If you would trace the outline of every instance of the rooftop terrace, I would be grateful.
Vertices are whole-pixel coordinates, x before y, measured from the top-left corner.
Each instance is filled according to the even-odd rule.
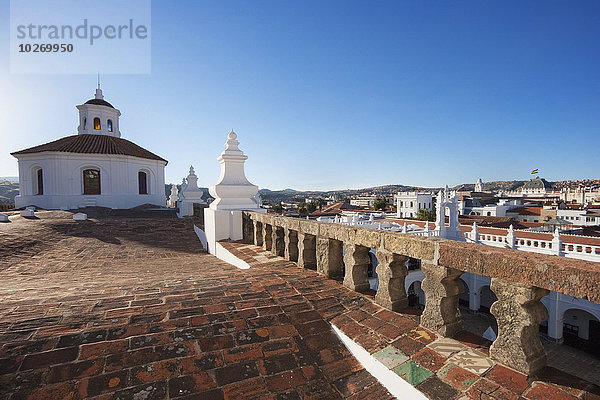
[[[80,222],[73,221],[71,212],[40,211],[36,221],[13,216],[10,223],[0,224],[0,399],[75,399],[80,398],[113,399],[197,398],[202,399],[383,399],[394,398],[352,355],[331,328],[332,323],[371,354],[396,362],[403,377],[432,399],[527,398],[600,399],[600,388],[547,366],[529,378],[496,362],[479,372],[458,366],[460,352],[476,355],[478,361],[489,359],[489,343],[462,331],[455,333],[453,341],[419,325],[419,317],[408,308],[393,312],[375,304],[374,292],[357,293],[335,280],[273,254],[280,250],[290,258],[277,228],[272,230],[275,245],[269,252],[251,244],[223,243],[227,249],[252,265],[247,271],[238,269],[204,252],[194,233],[191,219],[100,217]],[[423,243],[437,243],[439,256],[453,266],[460,267],[459,257],[470,256],[475,270],[488,273],[504,249],[489,249],[484,252],[466,244],[451,245],[432,238],[411,238],[413,244],[401,250],[429,257]],[[582,273],[578,282],[564,283],[579,261],[561,259],[561,274],[542,286],[594,298],[594,272]],[[523,280],[528,267],[541,271],[531,279],[542,285],[542,269],[549,264],[534,263],[536,255],[518,254],[519,263],[505,272],[507,279]],[[263,224],[277,227],[277,219],[263,219]],[[366,245],[370,234],[352,239]],[[320,226],[312,221],[306,230]]]

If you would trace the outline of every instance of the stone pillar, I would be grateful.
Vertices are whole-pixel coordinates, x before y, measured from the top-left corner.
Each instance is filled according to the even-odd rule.
[[[461,316],[458,305],[458,298],[463,288],[459,280],[462,271],[451,268],[430,264],[422,261],[421,266],[422,270],[426,276],[422,283],[421,287],[425,294],[426,298],[426,302],[424,310],[421,316],[420,324],[424,327],[432,330],[443,336],[450,337],[462,329],[462,323]]]
[[[322,237],[317,237],[317,272],[326,276],[329,278],[341,277],[343,268],[343,242],[333,239]]]
[[[253,244],[255,236],[254,232],[255,228],[255,224],[254,222],[247,213],[243,213],[242,217],[242,221],[243,239],[244,243]]]
[[[473,242],[478,243],[479,241],[479,236],[478,227],[476,222],[473,222],[471,234],[471,238]]]
[[[527,375],[532,374],[546,365],[546,354],[539,338],[539,324],[548,318],[548,312],[539,299],[548,294],[548,290],[518,283],[511,282],[496,278],[492,278],[490,287],[498,299],[491,307],[490,311],[496,318],[498,325],[498,336],[490,348],[490,357],[495,360]]]
[[[462,280],[466,283],[469,294],[469,309],[472,311],[479,311],[481,304],[481,297],[480,293],[481,289],[479,288],[477,283],[478,275],[471,273],[467,273],[462,276]]]
[[[549,315],[548,320],[548,336],[560,343],[564,342],[563,341],[563,313],[559,311],[558,303],[563,295],[556,292],[551,292],[549,296],[543,300],[547,300],[543,303],[546,307]]]
[[[356,291],[362,291],[370,289],[367,272],[370,264],[369,249],[368,247],[357,245],[350,243],[344,243],[345,254],[344,256],[345,274],[343,284],[350,289]]]
[[[556,228],[553,235],[552,244],[552,254],[560,256],[564,256],[564,252],[562,249],[562,241],[559,229],[557,228]]]
[[[479,310],[481,306],[481,297],[479,291],[472,291],[470,292],[469,293],[469,309],[472,311],[479,311]]]
[[[380,305],[394,311],[402,310],[408,306],[408,300],[405,288],[404,282],[408,272],[406,265],[408,257],[392,253],[379,247],[376,252],[376,256],[379,262],[376,268],[379,284],[375,298],[375,302]]]
[[[298,238],[297,231],[291,230],[288,228],[284,228],[284,246],[285,244],[284,253],[284,257],[287,261],[297,262],[298,258]]]
[[[269,251],[271,250],[272,246],[272,229],[273,229],[272,225],[265,223],[263,223],[263,242],[262,246],[264,250]]]
[[[515,249],[516,247],[516,237],[514,233],[514,229],[512,223],[509,227],[506,238],[508,248]]]
[[[298,258],[297,265],[301,268],[316,269],[316,236],[299,232],[298,233]]]
[[[284,231],[282,227],[272,226],[272,246],[271,250],[274,255],[284,257],[284,251],[285,247],[284,242]]]
[[[258,246],[262,246],[263,244],[263,225],[261,222],[254,220],[254,245]]]

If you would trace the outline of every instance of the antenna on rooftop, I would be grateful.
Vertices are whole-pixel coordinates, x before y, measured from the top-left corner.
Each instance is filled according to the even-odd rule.
[[[97,77],[97,88],[100,89],[101,87],[100,80],[100,76],[98,72]]]

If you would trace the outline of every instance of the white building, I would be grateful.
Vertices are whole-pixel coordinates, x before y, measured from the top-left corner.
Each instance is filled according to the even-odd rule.
[[[99,206],[120,209],[124,209],[146,204],[165,206],[166,201],[164,179],[164,171],[167,161],[153,153],[131,142],[120,137],[119,124],[120,111],[104,100],[101,89],[97,88],[95,98],[76,107],[79,111],[79,121],[78,134],[61,138],[55,141],[12,153],[17,158],[19,166],[19,187],[20,193],[15,199],[15,207],[35,206],[47,209],[74,209],[87,206]]]
[[[560,199],[568,203],[572,203],[574,202],[580,204],[595,203],[600,202],[600,188],[593,188],[579,187],[575,189],[568,188],[561,190]]]
[[[600,225],[600,210],[596,209],[589,209],[591,210],[583,209],[579,210],[575,209],[560,209],[560,208],[556,210],[556,217],[568,221],[574,225],[587,226],[593,226]]]
[[[397,214],[397,218],[416,218],[419,209],[424,209],[430,211],[434,209],[433,197],[432,193],[426,192],[398,192],[396,196]]]
[[[505,217],[507,212],[512,209],[519,207],[524,203],[520,200],[512,199],[500,199],[497,204],[492,204],[482,205],[478,198],[468,199],[464,199],[459,202],[459,211],[460,215],[475,215],[482,216]]]
[[[377,198],[376,196],[359,196],[351,199],[350,200],[350,205],[362,207],[372,207]]]
[[[477,192],[484,192],[485,186],[484,188],[484,184],[481,178],[478,178],[478,179],[474,187],[474,191]]]

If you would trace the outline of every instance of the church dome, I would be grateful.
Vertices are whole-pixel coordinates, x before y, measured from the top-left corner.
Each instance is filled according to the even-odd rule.
[[[521,189],[543,189],[541,188],[550,189],[551,185],[544,179],[539,177],[535,177],[537,178],[532,179],[524,184]]]
[[[114,109],[114,107],[108,102],[102,99],[95,98],[87,101],[83,104],[99,105],[106,106]]]

